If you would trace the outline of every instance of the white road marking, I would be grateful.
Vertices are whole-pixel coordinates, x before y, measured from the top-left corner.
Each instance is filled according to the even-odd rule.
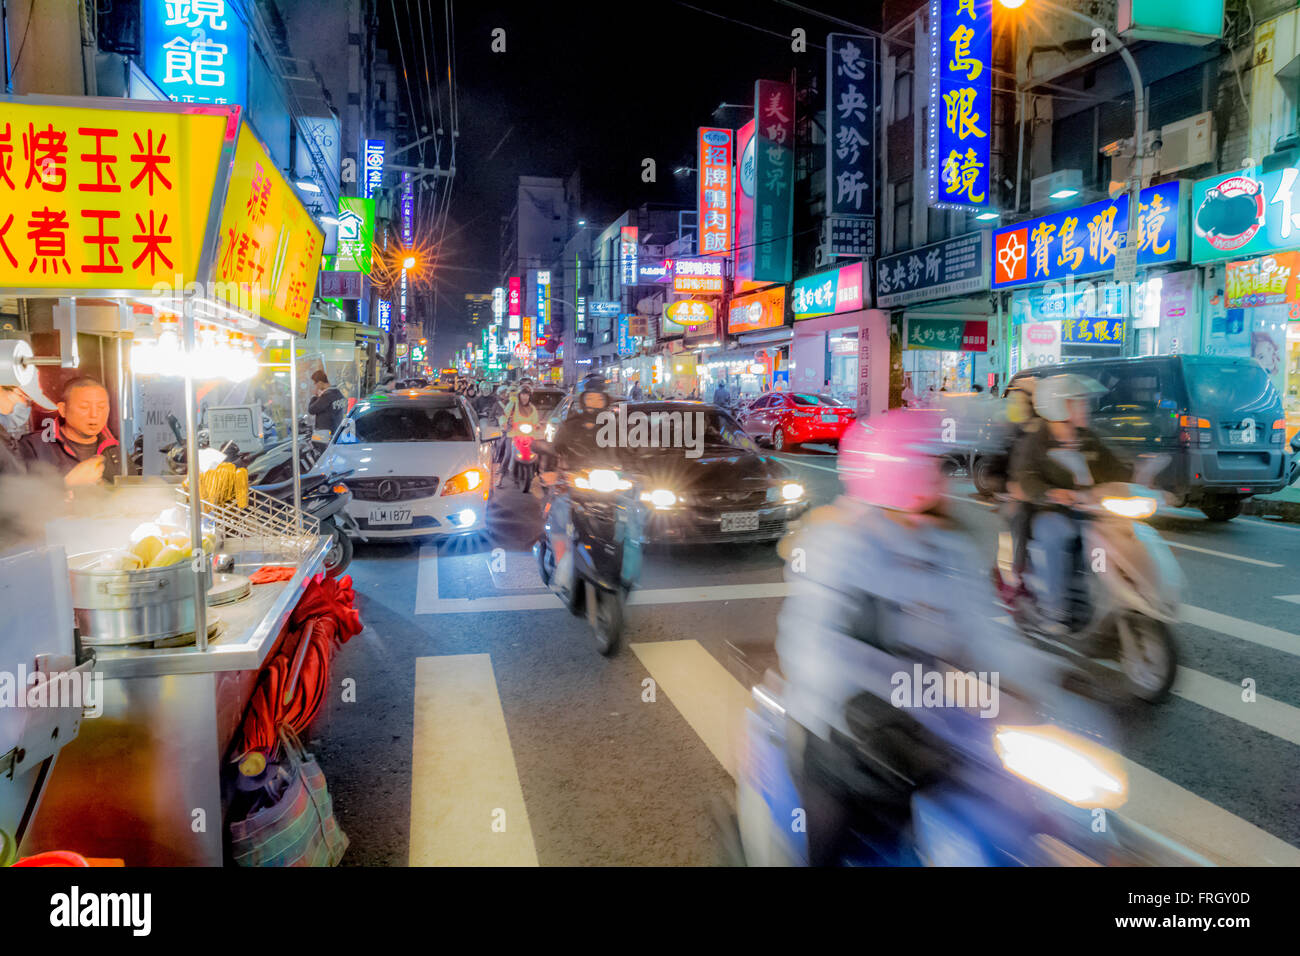
[[[771,456],[783,461],[792,464],[833,473],[838,475],[838,468],[814,463],[810,461],[803,460],[797,457],[780,454],[774,454]]]
[[[1130,792],[1128,801],[1119,813],[1223,865],[1300,865],[1299,849],[1124,757]],[[675,641],[631,645],[638,658],[720,763],[734,778],[736,771],[734,748],[726,750],[727,741],[735,742],[750,696],[746,689],[696,641]],[[1192,688],[1193,694],[1205,688]]]
[[[486,653],[417,658],[415,672],[414,730],[412,756],[409,866],[538,866],[536,851],[490,658]]]
[[[1300,604],[1300,594],[1296,594],[1292,595],[1281,595],[1275,596],[1275,599],[1286,601],[1291,603]]]
[[[1220,632],[1239,639],[1285,653],[1300,656],[1300,636],[1274,628],[1189,605],[1183,605],[1180,611],[1180,620],[1193,625]]]
[[[736,758],[744,714],[750,699],[750,693],[696,639],[630,644],[631,649],[672,704],[732,777],[736,776]]]
[[[1296,745],[1300,746],[1300,710],[1270,697],[1260,694],[1250,703],[1243,701],[1241,686],[1189,668],[1179,667],[1173,691],[1177,695],[1199,705]],[[1256,683],[1267,680],[1261,675]]]
[[[967,496],[947,493],[943,493],[943,497],[962,502],[978,505],[987,509],[991,509],[996,508],[996,504],[982,501]]]
[[[1244,517],[1240,517],[1235,519],[1234,523],[1239,524],[1243,523],[1262,526],[1290,532],[1300,532],[1300,525],[1283,521],[1270,521],[1258,518]]]
[[[1165,543],[1171,547],[1215,556],[1253,565],[1272,568],[1281,568],[1286,565],[1273,562],[1265,561],[1178,542],[1165,537]]]

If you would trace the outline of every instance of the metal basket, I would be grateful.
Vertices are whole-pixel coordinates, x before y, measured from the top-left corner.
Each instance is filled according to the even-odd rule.
[[[250,488],[247,507],[240,508],[233,499],[220,504],[202,499],[203,515],[225,539],[225,551],[257,551],[283,554],[296,560],[309,550],[319,532],[319,519],[295,508],[292,504]],[[177,497],[188,513],[189,493],[183,486],[177,486]]]

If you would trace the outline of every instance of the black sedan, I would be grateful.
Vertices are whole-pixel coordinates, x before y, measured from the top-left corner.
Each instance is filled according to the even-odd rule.
[[[788,523],[808,510],[807,494],[787,466],[773,456],[765,455],[727,411],[706,403],[686,401],[621,403],[612,408],[599,443],[616,442],[627,476],[639,484],[641,499],[649,509],[645,540],[654,543],[714,543],[776,540],[786,532]]]

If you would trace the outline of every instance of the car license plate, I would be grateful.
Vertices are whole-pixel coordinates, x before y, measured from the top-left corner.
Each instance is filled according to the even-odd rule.
[[[1229,444],[1247,444],[1248,431],[1244,428],[1239,430],[1233,430],[1228,432]]]
[[[412,510],[408,508],[380,507],[372,507],[369,512],[369,525],[408,525],[412,523]]]
[[[726,533],[731,532],[758,531],[759,521],[759,515],[753,511],[745,513],[724,513],[721,517],[721,532]]]

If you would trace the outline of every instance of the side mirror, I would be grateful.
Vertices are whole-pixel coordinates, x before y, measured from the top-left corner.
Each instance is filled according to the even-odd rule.
[[[1290,440],[1290,447],[1293,452],[1300,454],[1300,431]]]
[[[480,423],[480,441],[485,442],[499,440],[502,436],[502,430],[499,424],[495,422],[489,422],[485,420]]]

